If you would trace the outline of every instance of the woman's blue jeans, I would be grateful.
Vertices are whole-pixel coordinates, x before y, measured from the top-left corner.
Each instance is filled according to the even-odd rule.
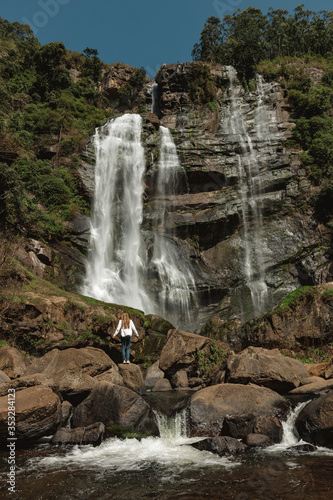
[[[131,337],[130,335],[126,335],[128,336],[121,337],[122,345],[122,355],[123,361],[128,360],[129,360],[130,356],[130,351]]]

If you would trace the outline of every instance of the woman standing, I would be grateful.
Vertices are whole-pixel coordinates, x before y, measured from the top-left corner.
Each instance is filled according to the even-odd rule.
[[[130,363],[129,359],[130,355],[130,346],[132,334],[133,330],[138,338],[139,337],[138,333],[134,324],[132,320],[130,320],[128,313],[123,313],[119,322],[116,330],[113,336],[113,339],[118,333],[121,329],[122,352],[123,363]]]

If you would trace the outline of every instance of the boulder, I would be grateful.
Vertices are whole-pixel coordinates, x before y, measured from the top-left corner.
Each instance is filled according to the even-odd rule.
[[[0,350],[0,368],[6,375],[12,379],[21,376],[25,372],[27,367],[30,363],[30,361],[22,352],[17,349],[13,347],[2,347]]]
[[[172,389],[172,387],[168,379],[159,379],[161,380],[157,380],[152,390],[154,392],[171,391]]]
[[[96,445],[100,445],[104,437],[105,431],[105,426],[102,422],[98,422],[86,427],[78,427],[73,429],[67,428],[60,428],[51,439],[51,444],[66,444],[89,445],[89,444]]]
[[[326,370],[329,368],[330,364],[325,362],[321,363],[313,364],[305,364],[305,368],[306,368],[309,374],[309,375],[319,377],[324,377],[325,375]]]
[[[116,385],[124,385],[124,381],[123,378],[119,372],[119,369],[117,364],[112,360],[111,361],[111,368],[108,370],[94,377],[96,380],[101,381],[107,381]]]
[[[193,395],[189,407],[189,435],[194,436],[209,436],[228,435],[232,437],[244,439],[249,433],[264,433],[270,436],[276,442],[282,434],[280,419],[285,417],[288,407],[286,399],[270,389],[251,385],[231,384],[227,383],[209,387],[200,390]]]
[[[0,384],[4,382],[10,382],[11,378],[7,376],[6,373],[4,373],[1,369],[0,372]]]
[[[137,365],[133,364],[119,364],[119,372],[123,379],[125,386],[141,395],[145,394],[146,390],[142,374],[140,369]]]
[[[283,356],[277,349],[271,350],[255,347],[249,347],[240,353],[229,358],[227,363],[228,373],[227,382],[230,383],[244,384],[251,383],[267,387],[284,395],[301,384],[307,379],[309,375],[303,364],[296,360]]]
[[[247,448],[247,446],[236,439],[228,436],[217,436],[219,437],[207,438],[192,444],[191,446],[199,450],[204,451],[209,451],[217,454],[221,456],[228,455],[232,455],[245,452]]]
[[[272,440],[267,436],[263,434],[249,434],[248,436],[247,434],[245,441],[248,446],[253,447],[264,447],[269,446],[273,444]]]
[[[154,416],[149,406],[140,395],[126,387],[119,386],[106,382],[100,382],[91,392],[87,398],[75,408],[73,415],[72,422],[73,427],[85,427],[96,422],[102,422],[106,427],[114,424],[129,428],[137,432],[144,432],[148,431],[156,434],[158,432]]]
[[[329,368],[325,371],[325,377],[326,379],[330,379],[333,378],[333,365],[331,364]]]
[[[164,373],[159,367],[159,361],[156,361],[154,364],[149,367],[146,373],[144,381],[145,385],[147,389],[151,389],[155,384],[157,381],[164,378]]]
[[[333,448],[333,390],[328,393],[323,395],[312,401],[302,409],[296,420],[295,426],[301,438],[306,441],[315,445]]]
[[[297,388],[290,391],[290,394],[314,394],[319,393],[325,389],[332,389],[333,387],[333,380],[325,380],[318,377],[318,380],[312,381],[314,382],[309,383]]]
[[[42,373],[48,378],[58,381],[67,373],[83,373],[93,377],[108,370],[112,367],[112,362],[108,355],[100,349],[89,347],[79,349],[71,348],[64,350],[53,349],[41,358],[35,359],[25,371],[24,375],[29,375],[38,373]]]
[[[94,377],[108,370],[112,367],[112,361],[106,353],[99,349],[91,347],[76,349],[72,348],[61,351],[57,349],[52,350],[42,357],[35,360],[27,369],[24,376],[39,374],[47,379],[52,379],[56,384],[63,397],[75,405],[79,404],[89,394],[93,387],[99,383]]]
[[[167,375],[170,379],[178,370],[186,370],[190,376],[197,376],[197,358],[196,358],[198,351],[205,352],[213,345],[218,347],[226,353],[229,349],[227,344],[194,334],[178,330],[170,330],[168,334],[167,341],[161,352],[159,363],[160,367]],[[218,369],[220,365],[222,365],[224,360],[216,359],[216,369]]]
[[[188,387],[188,378],[187,374],[185,370],[180,370],[174,374],[171,380],[172,387],[177,388],[184,388]]]
[[[57,429],[61,421],[61,403],[59,398],[49,387],[41,386],[35,386],[16,392],[15,397],[15,423],[16,427],[15,434],[19,442],[33,441],[47,435],[53,434]],[[8,415],[8,396],[0,397],[0,437],[3,442],[7,439],[8,435],[7,419]]]

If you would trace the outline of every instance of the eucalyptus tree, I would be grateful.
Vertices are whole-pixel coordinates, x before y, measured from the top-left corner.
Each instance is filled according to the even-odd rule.
[[[222,26],[219,18],[213,16],[208,18],[201,33],[200,39],[199,43],[195,44],[192,52],[192,56],[193,60],[198,61],[222,62],[221,59],[221,44],[223,40],[222,35]]]

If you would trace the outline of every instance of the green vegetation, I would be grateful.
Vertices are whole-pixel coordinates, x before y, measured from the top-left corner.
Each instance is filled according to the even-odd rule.
[[[196,349],[195,358],[197,369],[198,375],[204,377],[211,377],[220,369],[222,365],[225,361],[227,357],[227,350],[221,347],[212,342],[207,350]]]
[[[137,433],[131,429],[129,428],[122,427],[118,425],[115,425],[111,426],[106,429],[107,433],[107,437],[114,437],[124,439],[135,439],[140,440],[148,437],[152,435],[148,432],[144,433]]]
[[[332,55],[333,38],[332,23],[332,12],[322,11],[317,13],[309,10],[304,10],[304,3],[294,9],[294,14],[290,16],[287,10],[270,8],[267,15],[262,14],[261,10],[250,6],[246,10],[237,9],[233,14],[224,16],[222,21],[216,17],[211,17],[207,20],[201,33],[200,40],[193,48],[192,56],[195,61],[208,61],[234,65],[243,76],[248,77],[253,73],[256,65],[262,60],[270,60],[280,57],[297,57],[317,55],[328,57]]]

